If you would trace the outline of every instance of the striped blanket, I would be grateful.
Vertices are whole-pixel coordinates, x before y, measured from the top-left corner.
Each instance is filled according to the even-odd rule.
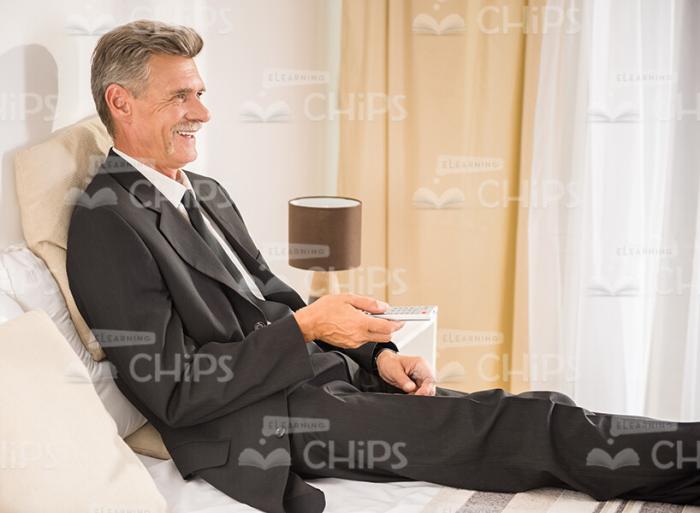
[[[449,488],[444,488],[423,508],[422,513],[700,513],[700,506],[686,506],[652,502],[613,500],[605,502],[599,502],[584,494],[560,489],[545,488],[516,494],[479,492]]]

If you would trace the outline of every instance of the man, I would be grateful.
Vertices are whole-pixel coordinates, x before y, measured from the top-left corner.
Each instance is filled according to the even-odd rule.
[[[696,443],[700,430],[697,424],[672,424],[587,412],[559,394],[543,392],[512,396],[496,390],[465,394],[435,387],[432,374],[423,359],[398,354],[390,338],[402,324],[365,315],[384,311],[387,305],[365,296],[328,295],[307,306],[291,288],[274,276],[249,235],[239,212],[228,194],[215,180],[183,170],[196,156],[196,133],[211,117],[201,100],[205,89],[193,59],[202,48],[202,39],[191,29],[142,20],[119,27],[101,37],[93,54],[92,91],[99,115],[114,139],[114,147],[85,193],[109,190],[112,200],[93,208],[76,205],[69,230],[67,272],[78,307],[118,371],[117,385],[158,430],[184,478],[197,475],[238,500],[269,512],[321,512],[326,504],[322,493],[301,479],[328,476],[378,481],[409,479],[484,490],[519,491],[542,486],[560,486],[584,491],[601,500],[613,496],[700,503],[700,471],[686,459],[675,463],[669,450]],[[622,451],[613,458],[606,452],[614,435]]]

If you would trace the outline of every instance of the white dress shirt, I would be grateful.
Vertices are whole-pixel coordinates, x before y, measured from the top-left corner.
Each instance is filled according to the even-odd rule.
[[[185,191],[190,190],[197,197],[187,176],[182,170],[178,170],[176,181],[117,149],[113,148],[115,152],[130,164],[157,188],[174,207],[190,222],[189,216],[182,202]],[[239,270],[244,280],[255,296],[262,300],[265,298],[247,270],[228,243],[216,224],[211,221],[207,212],[202,207],[201,211],[207,228],[222,248],[227,256]]]

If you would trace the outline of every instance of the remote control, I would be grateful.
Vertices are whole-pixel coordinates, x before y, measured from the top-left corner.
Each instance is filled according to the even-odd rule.
[[[371,314],[373,317],[382,318],[390,320],[403,321],[418,321],[431,320],[437,311],[437,305],[423,305],[421,306],[401,306],[391,307],[383,313],[379,314]]]

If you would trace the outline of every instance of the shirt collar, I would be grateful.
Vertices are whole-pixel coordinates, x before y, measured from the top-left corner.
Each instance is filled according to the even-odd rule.
[[[132,157],[117,149],[113,148],[116,153],[125,160],[137,170],[171,202],[175,208],[179,208],[186,190],[190,190],[194,193],[192,186],[187,176],[182,170],[178,170],[178,176],[179,181],[172,179]]]

